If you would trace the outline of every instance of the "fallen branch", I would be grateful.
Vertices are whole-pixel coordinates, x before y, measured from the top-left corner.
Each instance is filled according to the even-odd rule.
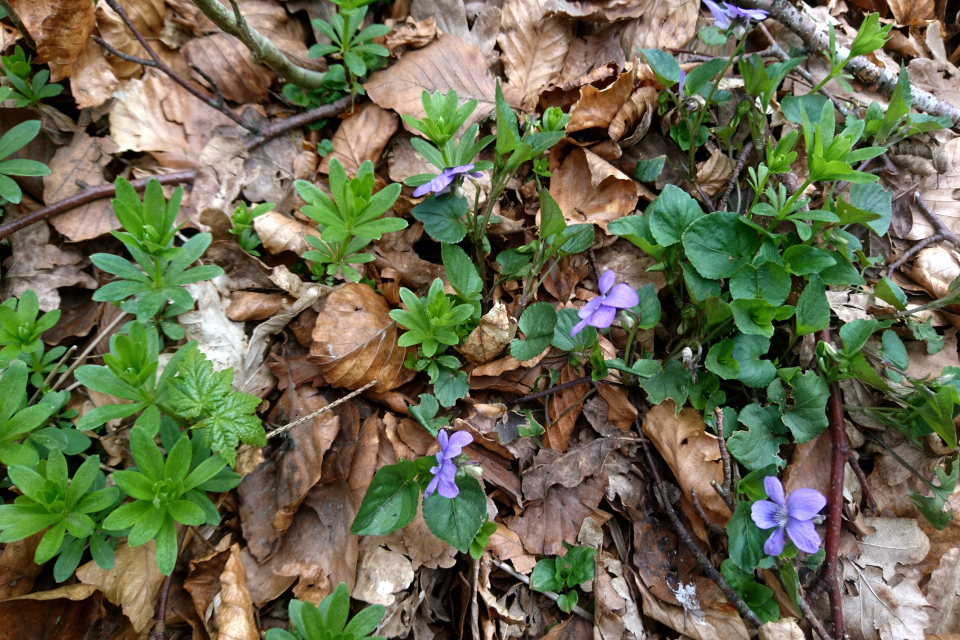
[[[850,451],[845,429],[842,400],[838,383],[834,382],[830,387],[830,396],[827,408],[827,414],[833,445],[832,463],[825,544],[825,558],[820,575],[821,582],[829,592],[833,625],[834,640],[844,640],[844,626],[841,590],[837,579],[840,538],[842,526],[842,517],[844,472]],[[829,328],[825,328],[821,333],[820,339],[828,345],[832,345]]]
[[[820,52],[829,49],[829,36],[818,29],[810,17],[801,13],[787,0],[742,0],[738,3],[747,8],[764,10],[800,38],[811,51]],[[861,55],[848,61],[846,67],[862,82],[868,86],[876,85],[879,91],[888,96],[892,95],[897,83],[898,76],[885,69],[881,69]],[[913,107],[920,111],[931,115],[948,117],[956,126],[960,119],[960,107],[952,105],[913,85],[911,92]],[[837,53],[842,58],[849,55],[849,50],[837,44]]]
[[[95,41],[114,55],[128,61],[155,68],[166,75],[196,98],[220,112],[247,130],[256,131],[257,127],[246,121],[226,106],[218,90],[216,97],[212,98],[199,89],[196,85],[184,78],[163,61],[153,49],[131,20],[121,5],[115,0],[104,0],[115,11],[149,56],[150,60],[124,54],[110,45],[98,36],[93,36]]]
[[[747,158],[754,148],[754,144],[752,140],[745,143],[736,164],[725,191],[717,206],[717,211],[725,211],[728,200],[734,188],[746,162]]]
[[[307,69],[294,64],[269,40],[248,24],[242,17],[235,3],[233,12],[230,11],[217,0],[192,0],[194,4],[223,31],[237,38],[260,60],[286,82],[294,84],[306,89],[321,88],[325,74]]]
[[[115,196],[115,184],[106,184],[86,189],[79,193],[15,218],[0,227],[0,240],[34,223],[60,214],[87,203]],[[252,150],[267,141],[295,129],[318,120],[334,117],[344,112],[354,104],[353,96],[348,96],[331,103],[271,124],[262,128],[257,135],[245,141],[246,150]],[[196,170],[191,170],[169,174],[149,177],[131,181],[131,185],[140,192],[144,189],[150,180],[156,179],[163,185],[176,185],[192,182],[196,174]]]
[[[289,431],[293,428],[313,418],[322,414],[355,397],[364,391],[374,386],[379,381],[373,380],[362,387],[353,391],[345,396],[293,422],[280,427],[266,434],[267,439],[281,435]]]
[[[946,237],[941,233],[937,233],[921,240],[916,243],[893,262],[888,265],[886,274],[890,275],[905,263],[911,259],[924,248],[929,245],[942,241]]]
[[[938,234],[942,235],[944,239],[948,241],[960,250],[960,237],[947,227],[936,213],[930,207],[925,201],[918,190],[914,195],[914,200],[924,215],[935,229]]]

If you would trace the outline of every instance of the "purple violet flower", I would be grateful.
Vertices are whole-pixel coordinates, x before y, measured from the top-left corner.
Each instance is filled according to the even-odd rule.
[[[735,24],[742,28],[751,20],[758,21],[764,21],[768,16],[768,12],[761,10],[743,9],[727,3],[719,4],[710,0],[703,0],[715,19],[714,26],[721,30],[727,30],[730,26]]]
[[[784,529],[798,549],[808,553],[815,553],[820,547],[820,538],[816,531],[812,520],[827,503],[826,499],[818,490],[803,488],[793,491],[786,501],[781,481],[772,475],[764,479],[764,486],[770,499],[755,502],[752,506],[752,519],[760,529],[775,529],[764,544],[764,552],[771,556],[778,556],[784,549]]]
[[[458,431],[449,436],[446,430],[441,430],[438,435],[438,439],[441,450],[436,453],[437,466],[432,467],[430,471],[434,476],[424,493],[424,498],[428,497],[438,490],[440,495],[446,498],[453,499],[460,493],[455,481],[457,465],[454,459],[462,454],[462,449],[473,442],[472,435],[464,431]]]
[[[607,328],[613,323],[618,309],[635,307],[639,302],[638,293],[628,285],[621,283],[614,286],[615,276],[613,271],[609,270],[601,275],[598,285],[601,294],[590,300],[577,314],[582,320],[571,329],[571,338],[589,325],[598,328]]]
[[[414,191],[413,196],[420,197],[432,191],[439,195],[451,186],[457,174],[465,173],[476,180],[483,176],[480,172],[471,171],[474,167],[473,163],[465,165],[444,169],[442,173],[437,176],[427,183],[423,184]]]
[[[679,97],[684,99],[685,95],[685,88],[686,72],[681,69],[680,76],[679,85],[678,83],[679,89]]]

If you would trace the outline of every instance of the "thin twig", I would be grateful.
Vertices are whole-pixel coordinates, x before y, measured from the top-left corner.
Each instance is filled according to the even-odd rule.
[[[588,250],[590,259],[598,284],[602,274],[601,274],[593,247],[590,247]]]
[[[830,396],[827,409],[827,413],[833,444],[833,451],[826,535],[825,540],[825,558],[821,573],[821,578],[829,592],[835,640],[844,640],[844,626],[842,602],[842,595],[837,578],[840,537],[842,526],[842,516],[844,473],[850,449],[845,430],[842,401],[838,382],[830,384]],[[829,327],[821,332],[820,340],[832,346]]]
[[[111,334],[112,331],[123,321],[130,315],[122,311],[109,325],[102,329],[95,338],[74,361],[51,388],[51,391],[56,391],[60,386],[64,384],[69,377],[103,339]]]
[[[156,621],[153,633],[153,640],[165,640],[166,635],[165,620],[168,599],[174,571],[165,577],[157,609]],[[189,527],[183,525],[178,538],[177,547],[177,556],[179,554]]]
[[[522,582],[529,587],[531,582],[528,577],[514,570],[513,568],[490,555],[491,562],[499,568]],[[595,619],[593,615],[577,605],[573,605],[571,612],[593,623]],[[537,593],[541,593],[555,602],[557,602],[559,596],[555,592],[549,591],[537,591]]]
[[[88,203],[115,196],[115,185],[111,183],[89,188],[79,193],[15,218],[0,227],[0,240],[36,222],[47,219]],[[337,116],[351,107],[353,102],[349,95],[334,102],[288,118],[280,120],[262,128],[259,133],[245,141],[245,147],[249,152],[269,140],[316,121]],[[129,181],[137,191],[142,191],[151,180],[156,179],[163,185],[174,185],[192,182],[196,175],[196,171],[192,170],[156,176]]]
[[[270,432],[266,436],[268,439],[280,435],[289,431],[293,428],[323,413],[328,411],[345,402],[355,397],[364,391],[374,386],[378,380],[373,380],[362,387],[325,406],[314,412],[286,425],[280,427]]]
[[[700,185],[694,180],[694,184],[705,205],[706,205],[710,213],[713,213],[717,211],[713,204],[711,199],[706,195]]]
[[[640,434],[640,443],[664,509],[679,538],[695,557],[704,572],[723,592],[730,603],[734,605],[743,618],[758,628],[762,625],[756,615],[720,574],[694,541],[678,517],[669,501],[664,485],[654,461],[648,442],[641,429],[638,417],[636,426]]]
[[[726,535],[726,529],[712,521],[707,515],[704,510],[695,491],[691,491],[691,501],[696,512],[706,527],[715,535]]]
[[[746,142],[739,156],[732,174],[728,183],[727,188],[717,206],[717,211],[725,211],[728,200],[731,193],[735,187],[740,174],[743,169],[747,159],[754,147],[753,140]]]
[[[914,200],[924,215],[936,230],[936,232],[942,235],[944,239],[948,241],[960,250],[960,237],[948,228],[939,217],[924,200],[919,191],[914,193]]]
[[[809,606],[801,594],[799,594],[798,603],[800,607],[801,613],[806,621],[810,623],[813,628],[822,640],[832,640],[817,617],[813,613]],[[787,587],[780,570],[775,563],[771,570],[780,584],[784,592],[787,592]]]
[[[627,386],[618,382],[605,380],[593,381],[591,376],[587,375],[574,380],[551,387],[522,397],[513,402],[514,405],[544,397],[570,388],[585,383],[595,382],[598,384],[606,384],[616,386]]]
[[[726,445],[724,430],[724,420],[723,409],[719,407],[715,409],[717,421],[718,443],[721,457],[723,478],[722,485],[712,481],[711,485],[724,501],[732,513],[734,512],[736,507],[732,492],[732,467],[731,458]]]
[[[868,509],[874,512],[878,512],[878,505],[874,495],[864,472],[860,466],[858,456],[852,450],[848,452],[847,461],[851,467],[860,484],[864,500],[866,501]]]
[[[940,232],[919,241],[894,261],[888,265],[886,272],[889,275],[893,273],[904,264],[911,259],[923,249],[929,245],[940,242],[945,239],[944,235]]]
[[[216,109],[241,126],[250,131],[257,131],[257,127],[246,121],[226,106],[221,99],[212,98],[199,89],[191,82],[184,78],[163,61],[153,49],[131,20],[121,5],[115,0],[105,0],[112,10],[116,12],[143,48],[154,62],[153,66],[168,76],[192,95],[212,108]],[[107,45],[109,51],[113,53],[117,50]],[[102,40],[98,38],[99,42],[102,46],[107,44]]]
[[[6,12],[7,16],[13,24],[20,32],[28,46],[35,51],[37,51],[37,47],[33,38],[24,26],[19,16],[7,0],[0,0],[0,5]]]
[[[37,400],[41,394],[43,389],[48,385],[64,363],[72,354],[77,349],[76,345],[72,345],[63,355],[33,395],[28,402],[28,406],[32,405]]]

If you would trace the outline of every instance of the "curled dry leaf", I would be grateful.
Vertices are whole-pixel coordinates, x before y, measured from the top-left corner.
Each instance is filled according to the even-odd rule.
[[[403,22],[396,22],[389,18],[385,20],[385,24],[390,27],[390,31],[382,38],[382,42],[378,39],[374,41],[379,42],[388,49],[393,57],[397,57],[396,51],[401,47],[408,47],[419,48],[425,46],[437,36],[437,22],[435,17],[430,16],[421,21],[417,21],[411,16],[407,16]]]
[[[570,108],[570,120],[566,131],[570,133],[594,128],[607,129],[611,124],[633,91],[636,74],[636,69],[632,64],[629,70],[619,75],[616,81],[602,89],[598,89],[591,85],[585,85],[580,90],[580,97],[576,104]]]
[[[632,212],[638,200],[638,190],[634,181],[588,149],[574,148],[560,163],[551,158],[551,169],[553,173],[549,191],[559,205],[568,224],[590,223],[598,225],[605,231],[608,223]]]
[[[518,535],[502,523],[497,523],[497,531],[490,536],[490,550],[494,553],[503,561],[509,561],[518,572],[527,575],[533,570],[537,561],[535,557],[525,552]]]
[[[336,158],[341,162],[347,174],[354,175],[365,160],[377,163],[387,143],[398,128],[398,118],[396,114],[380,107],[373,103],[366,103],[356,109],[353,115],[342,121],[332,139],[333,152],[324,157],[319,167],[320,172],[328,173],[331,159]]]
[[[561,555],[564,549],[563,542],[575,544],[580,529],[585,518],[590,517],[600,524],[605,523],[611,516],[596,509],[603,496],[607,478],[600,474],[572,488],[556,486],[548,488],[543,499],[535,500],[527,506],[522,515],[508,517],[505,522],[509,528],[516,532],[528,552],[537,555]]]
[[[723,482],[719,447],[716,438],[706,432],[706,425],[697,411],[689,407],[683,409],[677,417],[674,402],[669,400],[653,407],[644,418],[642,425],[643,431],[655,446],[673,473],[686,499],[690,502],[692,493],[696,492],[699,500],[706,513],[715,524],[725,525],[731,514],[724,502],[711,486],[711,481]]]
[[[230,548],[199,561],[191,561],[189,574],[183,586],[191,595],[198,614],[211,634],[223,639],[238,640],[256,640],[260,638],[254,613],[239,545],[234,543]]]
[[[103,173],[104,168],[112,159],[111,155],[117,147],[109,137],[95,138],[80,130],[70,144],[59,148],[49,165],[51,173],[43,177],[44,193],[47,202],[54,202],[79,193],[86,188],[101,186],[106,183]],[[121,227],[109,200],[103,199],[83,205],[51,218],[50,222],[59,233],[74,242],[92,239]]]
[[[915,27],[926,26],[928,22],[935,19],[935,2],[932,0],[908,1],[904,0],[889,0],[888,5],[898,26],[911,26]]]
[[[550,421],[543,436],[544,445],[556,452],[561,453],[566,451],[577,420],[580,415],[585,397],[590,388],[589,383],[583,383],[552,394],[546,398],[548,411],[550,412]],[[567,365],[561,372],[559,384],[564,384],[572,381],[579,377],[571,365]]]
[[[351,593],[352,597],[371,604],[392,605],[396,599],[395,594],[405,589],[414,581],[414,571],[411,562],[407,557],[400,553],[382,548],[372,539],[368,538],[362,551],[357,571],[357,582]]]
[[[81,566],[77,571],[77,578],[84,584],[93,585],[100,589],[108,600],[115,605],[120,606],[123,612],[130,620],[135,630],[141,632],[153,623],[154,605],[164,578],[156,566],[154,546],[154,540],[137,547],[129,547],[126,542],[120,543],[115,551],[115,563],[112,569],[104,570],[91,561]]]
[[[541,449],[534,460],[533,466],[523,474],[523,492],[525,500],[534,500],[543,498],[550,487],[557,485],[570,488],[579,485],[589,476],[599,475],[608,456],[612,451],[635,442],[634,438],[599,438],[591,442],[580,446],[563,454],[558,454],[546,449]]]
[[[392,109],[398,113],[420,118],[426,115],[421,102],[422,91],[428,92],[456,90],[461,103],[474,99],[478,101],[478,106],[464,125],[468,126],[481,120],[495,107],[495,87],[493,78],[487,70],[487,63],[482,52],[451,35],[443,35],[427,46],[407,54],[397,63],[373,74],[364,86],[372,101],[384,109]]]
[[[96,27],[102,39],[115,49],[125,54],[141,58],[149,58],[149,56],[116,12],[107,3],[96,3]],[[117,0],[137,29],[150,43],[154,41],[160,34],[163,28],[166,6],[163,0]],[[111,54],[106,59],[116,78],[129,78],[142,72],[142,66],[134,62],[123,60]],[[154,43],[155,51],[163,48]]]
[[[618,141],[627,136],[623,141],[622,146],[630,146],[631,142],[639,141],[649,128],[652,117],[656,110],[656,102],[657,90],[651,86],[643,86],[634,91],[621,107],[608,127],[608,134],[611,140]]]
[[[0,627],[3,637],[20,640],[85,640],[95,624],[102,616],[102,595],[93,585],[73,584],[54,589],[0,602]]]
[[[10,5],[20,18],[24,26],[33,38],[37,48],[37,62],[49,63],[51,82],[70,77],[76,59],[84,48],[93,30],[95,21],[94,4],[85,0],[10,0]]]
[[[712,197],[725,190],[732,174],[732,169],[729,158],[718,148],[712,148],[710,152],[710,157],[697,165],[697,183],[708,197]]]
[[[921,572],[915,571],[898,576],[897,586],[892,587],[883,579],[881,569],[874,567],[859,568],[853,561],[841,559],[844,583],[851,586],[843,590],[842,602],[844,619],[848,632],[866,640],[924,640],[924,629],[930,624],[932,609],[917,584]]]
[[[111,132],[119,151],[139,151],[151,153],[163,168],[180,170],[197,168],[201,153],[216,127],[234,123],[222,113],[200,102],[166,76],[155,74],[151,68],[142,78],[126,80],[118,87],[118,99],[109,116]]]
[[[254,228],[261,240],[265,249],[270,253],[276,255],[284,251],[291,251],[299,256],[313,248],[305,242],[305,235],[311,235],[320,239],[320,233],[316,228],[286,216],[275,211],[270,211],[254,219]]]
[[[98,287],[97,280],[81,269],[89,263],[82,252],[71,247],[61,248],[50,243],[50,228],[46,222],[41,221],[16,232],[8,238],[13,254],[3,262],[3,279],[0,285],[0,298],[20,297],[26,289],[31,289],[36,292],[41,310],[47,311],[60,308],[61,300],[57,288],[70,286],[93,289]],[[15,207],[7,205],[8,212]]]
[[[641,595],[644,615],[658,621],[680,633],[696,640],[749,640],[750,636],[742,619],[733,607],[723,602],[701,608],[700,590],[695,588],[693,584],[680,584],[685,589],[681,606],[662,601],[652,594],[643,581],[639,579],[635,581]]]
[[[943,146],[940,152],[940,161],[942,168],[947,169],[945,173],[931,175],[925,178],[919,190],[925,201],[950,230],[960,234],[960,202],[953,198],[954,191],[960,187],[960,138],[953,138]],[[917,240],[933,235],[936,231],[925,216],[920,212],[915,204],[911,203],[910,207],[913,212],[913,225],[906,239]]]
[[[803,630],[798,626],[798,622],[796,618],[783,618],[773,622],[769,622],[762,625],[758,631],[760,640],[804,640],[805,636]]]
[[[498,301],[492,309],[482,316],[480,325],[473,330],[461,346],[457,347],[458,351],[465,356],[470,363],[477,365],[482,365],[492,361],[506,348],[516,335],[517,323],[507,312],[505,305]]]
[[[639,48],[660,48],[665,49],[683,47],[694,37],[701,3],[696,0],[642,0],[636,4],[640,11],[636,18],[627,24],[621,35],[621,45],[628,51],[634,51]]]
[[[309,360],[320,366],[325,378],[332,386],[357,389],[376,379],[374,390],[381,393],[395,388],[412,379],[414,372],[403,365],[408,349],[397,346],[401,329],[389,315],[389,309],[383,298],[367,285],[348,283],[329,295],[316,323]]]
[[[928,636],[934,634],[943,635],[960,633],[960,548],[955,547],[946,552],[940,559],[938,568],[933,571],[925,588],[927,598],[932,606],[936,608],[939,613],[926,630]]]
[[[485,3],[471,7],[471,18],[468,23],[467,6],[459,0],[414,0],[410,8],[410,15],[417,20],[426,20],[432,17],[436,20],[438,29],[442,33],[451,35],[464,43],[487,53],[488,62],[492,63],[496,61],[496,54],[493,49],[500,28],[501,12],[495,3]]]
[[[269,294],[250,291],[234,291],[230,299],[230,305],[225,312],[230,320],[237,322],[256,321],[264,320],[279,312],[285,301],[289,303],[292,299],[279,294]]]
[[[544,3],[540,0],[508,0],[504,5],[501,18],[501,29],[497,42],[502,52],[501,58],[508,82],[503,88],[505,95],[512,106],[527,111],[536,106],[540,93],[558,78],[570,49],[572,26],[570,20],[562,16],[546,16]]]
[[[216,240],[234,240],[228,230],[233,226],[228,216],[234,212],[229,206],[236,201],[248,177],[244,168],[245,160],[250,156],[241,139],[230,136],[215,136],[204,148],[200,157],[200,164],[190,192],[188,207],[184,207],[192,222],[203,231],[212,231]],[[218,210],[222,215],[216,216]]]
[[[645,633],[637,604],[624,577],[624,566],[604,551],[596,557],[596,578],[594,584],[595,604],[595,632],[594,637],[598,640],[619,640],[623,638],[645,638]]]

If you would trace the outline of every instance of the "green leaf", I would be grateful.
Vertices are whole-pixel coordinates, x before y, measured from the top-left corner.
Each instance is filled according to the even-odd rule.
[[[699,274],[694,266],[686,261],[681,264],[685,284],[691,297],[695,302],[702,303],[710,299],[717,299],[721,292],[720,283],[716,280],[704,278]],[[728,316],[732,314],[729,310],[729,304],[726,308]]]
[[[654,405],[662,403],[668,398],[672,398],[675,402],[677,413],[682,408],[687,399],[692,382],[692,377],[679,361],[672,359],[666,361],[663,370],[646,379],[640,379],[640,385],[648,393],[650,404]]]
[[[455,481],[460,491],[456,498],[448,499],[435,492],[423,501],[423,517],[431,532],[463,553],[467,553],[470,545],[479,531],[487,516],[486,496],[478,480],[470,476],[458,476]]]
[[[549,591],[555,592],[563,590],[564,580],[557,575],[556,564],[556,558],[546,558],[539,560],[530,576],[530,589],[542,592]]]
[[[825,290],[825,286],[817,275],[812,275],[810,279],[799,298],[796,310],[797,330],[798,335],[802,336],[822,330],[829,324],[830,314],[830,309]]]
[[[258,397],[238,392],[233,392],[208,410],[208,416],[195,426],[204,428],[205,442],[215,452],[219,453],[232,467],[236,461],[236,449],[241,442],[253,446],[265,446],[266,438],[262,424],[255,412],[261,401]]]
[[[688,193],[669,183],[653,203],[652,210],[648,211],[650,228],[653,235],[659,245],[666,247],[680,242],[683,232],[694,222],[704,215],[698,203]]]
[[[465,300],[473,300],[482,290],[483,284],[472,261],[463,249],[456,245],[444,243],[441,246],[441,256],[447,278],[458,295]]]
[[[906,370],[909,365],[909,360],[907,351],[899,336],[895,332],[890,330],[885,330],[882,335],[882,343],[881,354],[884,360],[890,362],[900,369]]]
[[[566,223],[559,205],[546,189],[539,189],[540,210],[541,216],[539,234],[543,238],[562,232],[566,227]]]
[[[443,366],[439,366],[439,373],[437,381],[434,385],[434,393],[440,404],[445,407],[452,407],[460,399],[464,398],[469,390],[469,384],[466,372],[452,369]]]
[[[169,392],[169,399],[180,415],[189,419],[198,419],[233,392],[233,373],[232,368],[216,372],[213,371],[213,365],[195,344],[185,348],[176,378],[172,379]]]
[[[825,95],[817,94],[807,94],[799,97],[791,95],[785,96],[781,103],[781,107],[784,115],[789,121],[798,124],[802,124],[802,119],[801,110],[805,109],[808,114],[812,114],[811,119],[817,117],[821,114],[823,106],[828,100]]]
[[[468,212],[468,204],[465,198],[450,192],[438,196],[428,197],[425,201],[413,208],[412,213],[413,217],[423,223],[425,231],[436,241],[454,244],[459,242],[466,236],[467,226],[461,219]]]
[[[637,162],[634,177],[638,181],[651,183],[656,181],[660,175],[665,164],[666,156],[660,156],[647,160],[641,160]]]
[[[681,75],[681,70],[679,65],[675,59],[668,53],[660,49],[640,49],[640,53],[642,54],[656,76],[663,86],[669,87],[679,82]]]
[[[419,394],[420,404],[416,406],[409,406],[410,415],[414,417],[435,439],[438,436],[439,430],[449,424],[449,419],[445,417],[435,417],[440,408],[436,398],[432,395],[428,394]]]
[[[792,381],[792,390],[795,401],[793,406],[786,409],[783,415],[783,423],[789,428],[797,443],[807,442],[825,430],[829,424],[826,415],[826,406],[830,394],[826,380],[812,371],[808,371],[801,374],[795,375]]]
[[[551,342],[552,346],[566,352],[587,351],[598,341],[596,327],[587,326],[571,337],[572,328],[580,321],[577,310],[568,308],[557,311],[557,320]]]
[[[785,250],[783,254],[784,265],[789,272],[795,275],[804,275],[813,274],[834,265],[836,261],[828,252],[806,245],[795,245]]]
[[[0,139],[0,159],[5,158],[22,148],[36,136],[42,126],[40,120],[31,120],[20,123],[8,130]]]
[[[683,247],[688,258],[702,277],[715,280],[732,277],[742,265],[748,263],[761,245],[756,232],[740,222],[741,218],[736,212],[718,212],[699,219],[692,223],[682,235]]]
[[[518,129],[518,124],[516,115],[509,106],[504,98],[499,81],[497,81],[495,91],[497,132],[496,151],[498,155],[503,155],[512,151],[516,148],[520,140],[520,135]]]
[[[643,215],[629,215],[615,220],[609,223],[608,230],[610,234],[624,238],[655,259],[660,259],[665,249],[657,245],[649,228],[649,220]]]
[[[416,480],[416,469],[412,461],[402,460],[396,464],[385,466],[378,470],[368,488],[351,528],[351,533],[355,535],[386,535],[407,525],[415,517],[420,494],[420,487]]]
[[[519,329],[525,334],[525,340],[514,339],[511,345],[511,355],[520,362],[534,358],[544,351],[550,344],[554,335],[554,329],[557,323],[557,313],[552,304],[545,302],[538,302],[531,305],[524,310],[519,321]]]
[[[877,297],[891,305],[899,311],[905,311],[907,307],[907,297],[904,291],[888,277],[884,275],[876,286],[874,292]]]
[[[770,346],[770,340],[762,336],[749,335],[740,333],[733,338],[734,346],[733,357],[740,365],[740,373],[738,379],[746,385],[757,388],[767,387],[776,377],[776,368],[772,362],[761,358],[766,355]]]
[[[649,330],[656,326],[661,317],[661,305],[654,285],[652,283],[646,285],[637,291],[639,300],[638,305],[626,311],[638,317],[640,330]]]
[[[730,380],[738,378],[740,371],[740,365],[733,356],[734,346],[734,342],[731,338],[726,338],[712,345],[705,361],[705,366],[707,370],[712,372],[724,379]]]
[[[860,351],[867,341],[878,328],[880,324],[877,320],[869,319],[856,319],[845,324],[840,330],[840,336],[844,346],[844,352],[851,356]]]
[[[592,547],[574,546],[568,548],[564,555],[556,559],[556,569],[558,574],[565,576],[565,586],[572,589],[595,577],[595,557],[598,551]]]
[[[739,462],[752,471],[771,466],[781,467],[785,464],[778,454],[780,445],[789,442],[783,435],[788,431],[784,428],[779,408],[775,405],[764,407],[754,403],[744,408],[739,415],[739,421],[747,427],[748,431],[738,430],[729,439],[727,443],[730,452]]]
[[[770,532],[759,529],[753,521],[751,515],[751,505],[744,501],[740,501],[726,526],[729,544],[729,556],[731,561],[743,571],[752,573],[764,557],[763,546],[769,536]]]
[[[778,312],[778,308],[763,300],[757,299],[736,299],[730,305],[736,325],[742,333],[763,336],[769,338],[773,336],[774,328],[772,323]]]
[[[729,285],[731,294],[734,299],[761,299],[775,306],[781,305],[788,298],[791,288],[791,278],[785,269],[774,262],[763,262],[759,267],[749,264],[742,266],[731,279]]]

